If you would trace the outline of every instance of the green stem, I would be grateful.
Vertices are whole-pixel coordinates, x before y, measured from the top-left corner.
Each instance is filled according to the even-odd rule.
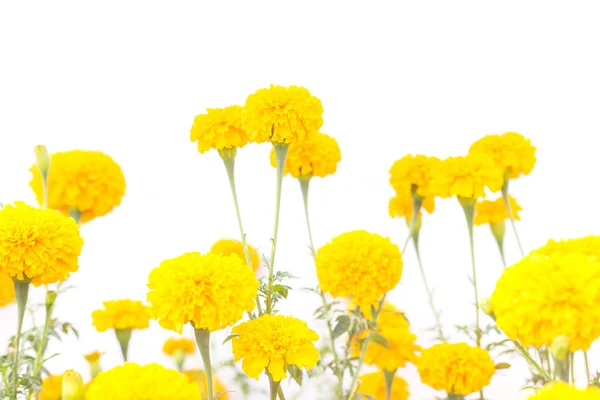
[[[552,381],[551,377],[548,374],[531,356],[526,349],[521,346],[517,341],[512,341],[518,351],[538,373],[542,377],[546,380],[546,383]]]
[[[575,384],[574,364],[574,353],[570,353],[569,360],[569,366],[571,377],[571,384]]]
[[[384,368],[383,372],[386,386],[386,400],[392,400],[391,396],[392,394],[392,389],[396,370],[392,371],[386,370]]]
[[[277,400],[278,392],[279,394],[280,385],[280,381],[275,382],[272,378],[272,377],[269,376],[270,390],[270,400]]]
[[[316,252],[313,240],[311,227],[310,222],[308,204],[308,199],[309,185],[311,177],[309,175],[304,177],[299,177],[298,179],[301,188],[303,199],[306,223],[307,224],[308,232],[310,247],[312,252],[313,258],[316,256]]]
[[[128,328],[129,329],[115,329],[115,333],[120,346],[124,362],[128,362],[128,348],[132,333],[132,329]]]
[[[419,214],[421,209],[424,198],[417,193],[417,186],[413,185],[411,189],[411,194],[413,206],[412,215],[409,226],[409,234],[405,242],[402,250],[402,254],[404,254],[411,238],[415,239],[413,238],[419,233],[415,230],[419,218]]]
[[[15,351],[13,365],[13,385],[12,400],[17,400],[18,388],[20,383],[19,378],[20,348],[20,343],[21,339],[23,322],[27,303],[30,284],[29,280],[19,280],[13,277],[15,293],[18,307],[18,314],[17,331],[15,339]]]
[[[448,395],[447,400],[464,400],[465,398],[464,396],[452,393],[448,393]]]
[[[514,218],[513,211],[512,211],[508,195],[508,190],[510,178],[507,176],[505,179],[502,189],[502,194],[511,224],[515,237],[517,241],[520,252],[522,257],[526,256],[525,255],[522,244],[519,237]]]
[[[45,320],[42,333],[36,354],[34,365],[34,369],[33,376],[37,378],[41,368],[43,356],[45,352],[46,348],[46,344],[51,317],[53,309],[53,305],[46,305],[46,311]]]
[[[42,179],[42,192],[43,196],[42,207],[44,209],[48,208],[48,171],[45,171],[45,174],[40,171]]]
[[[281,385],[279,385],[278,391],[278,395],[280,400],[286,400],[285,396],[281,387]]]
[[[195,333],[196,341],[200,351],[204,366],[205,371],[207,394],[207,400],[214,400],[213,384],[212,367],[210,357],[210,332],[205,329],[195,329]]]
[[[275,214],[274,229],[272,243],[271,256],[269,260],[268,285],[266,296],[266,314],[272,314],[272,296],[273,284],[274,266],[278,231],[280,210],[281,196],[283,177],[286,158],[289,145],[285,143],[273,143],[276,161],[276,195]]]
[[[585,351],[583,352],[585,365],[586,375],[588,386],[590,382],[590,370],[588,358],[587,351]]]
[[[567,383],[569,383],[569,365],[570,355],[569,355],[563,359],[565,360],[560,360],[555,357],[552,358],[554,358],[554,362],[556,374],[559,380],[561,380]]]

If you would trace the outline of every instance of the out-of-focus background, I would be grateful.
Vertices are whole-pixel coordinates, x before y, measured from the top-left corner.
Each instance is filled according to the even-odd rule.
[[[224,167],[215,151],[201,156],[188,138],[194,116],[210,108],[244,103],[247,95],[272,83],[304,86],[321,99],[325,110],[322,131],[336,137],[343,153],[337,174],[313,182],[310,201],[316,247],[347,230],[363,229],[382,234],[402,245],[408,232],[403,221],[390,219],[386,203],[393,192],[388,183],[388,170],[395,160],[411,152],[445,157],[464,154],[472,142],[485,134],[517,131],[532,139],[539,159],[532,174],[513,183],[512,192],[524,208],[518,227],[527,251],[549,240],[599,233],[600,219],[597,178],[600,95],[599,5],[596,1],[564,2],[505,2],[456,1],[359,3],[346,1],[262,2],[39,2],[0,3],[0,202],[35,201],[28,185],[34,145],[45,144],[51,152],[75,149],[101,150],[114,158],[124,169],[128,187],[123,203],[113,213],[82,226],[85,243],[78,273],[70,280],[77,288],[59,298],[58,313],[81,331],[81,340],[69,339],[50,348],[62,354],[47,365],[55,374],[71,367],[87,374],[84,352],[104,351],[103,368],[120,363],[118,344],[112,334],[95,332],[89,315],[106,300],[124,298],[145,299],[148,273],[162,261],[188,251],[206,251],[218,238],[239,236]],[[473,314],[467,229],[457,200],[437,201],[435,213],[424,217],[421,239],[422,255],[447,326],[472,323]],[[280,234],[276,267],[300,277],[282,311],[304,319],[317,330],[323,327],[311,321],[318,298],[299,289],[316,285],[315,270],[308,251],[300,191],[296,180],[285,179]],[[275,175],[268,161],[269,145],[250,145],[238,152],[237,175],[240,202],[249,242],[268,253],[272,228]],[[406,253],[403,278],[389,299],[406,313],[423,346],[430,342],[431,317],[411,246]],[[503,269],[496,246],[487,226],[474,232],[481,295],[489,295]],[[151,329],[134,332],[130,359],[142,363],[156,361],[172,366],[161,351],[163,340],[176,335],[153,324]],[[489,400],[521,399],[525,366],[518,360],[511,369],[498,372],[486,394]],[[410,382],[411,399],[432,399],[435,394],[422,385],[413,366],[399,372]],[[0,308],[0,342],[14,333],[16,306]],[[508,230],[506,242],[509,262],[519,259],[515,240]],[[600,350],[591,349],[592,369],[600,368]],[[218,350],[217,359],[229,358],[229,343]],[[317,398],[314,389],[308,388],[299,398]],[[44,291],[36,288],[32,300],[41,302]],[[284,383],[285,392],[294,393],[296,385]],[[221,376],[230,383],[230,371]],[[264,378],[257,385],[268,386]]]

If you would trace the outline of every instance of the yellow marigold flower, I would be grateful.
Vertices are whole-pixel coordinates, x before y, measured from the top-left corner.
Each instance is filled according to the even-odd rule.
[[[378,372],[370,373],[359,376],[361,383],[358,391],[358,395],[368,395],[372,397],[376,400],[386,400],[386,384],[383,372],[379,371]],[[392,387],[391,399],[398,400],[408,400],[409,397],[408,384],[405,380],[398,376],[394,375]],[[361,399],[366,399],[366,396]]]
[[[247,266],[245,254],[242,243],[240,241],[231,239],[221,239],[214,244],[211,249],[210,252],[224,256],[228,256],[232,254],[238,255]],[[252,264],[252,269],[256,272],[260,268],[261,264],[259,255],[256,249],[248,244],[247,243],[248,251],[250,256],[250,260]]]
[[[315,366],[319,358],[318,351],[313,342],[319,339],[318,335],[307,326],[305,322],[295,318],[287,316],[265,314],[258,318],[244,322],[234,327],[231,332],[240,335],[232,339],[232,346],[234,358],[236,362],[243,358],[242,368],[249,377],[257,379],[266,367],[275,382],[285,378],[288,365],[295,365],[300,368],[305,367],[308,371]]]
[[[8,274],[0,272],[0,307],[5,306],[15,301],[14,282]]]
[[[479,391],[490,383],[491,379],[495,372],[495,365],[488,352],[478,347],[474,347],[464,343],[449,344],[444,342],[423,350],[417,362],[417,366],[422,382],[437,390],[444,390],[448,393],[453,393],[459,395],[466,395]]]
[[[503,198],[500,197],[493,201],[483,200],[476,203],[475,208],[474,225],[480,225],[498,223],[504,222],[505,220],[509,219],[508,211]],[[509,200],[514,220],[520,220],[518,213],[522,208],[516,201],[516,199],[509,195]]]
[[[364,363],[368,365],[375,365],[382,370],[394,371],[398,368],[405,366],[407,362],[415,362],[417,358],[416,352],[421,348],[415,343],[416,337],[410,330],[409,323],[401,312],[397,311],[391,304],[386,304],[378,316],[377,321],[377,332],[386,339],[389,348],[374,342],[369,343],[364,359]],[[364,339],[367,335],[367,332],[363,332],[356,337],[352,344],[353,352],[355,356],[360,356],[361,350],[361,344],[360,339]],[[371,318],[370,307],[364,307],[363,313],[367,319]]]
[[[111,157],[101,152],[76,150],[66,152],[56,153],[51,156],[51,166],[48,176],[48,207],[61,211],[64,215],[69,215],[69,208],[76,208],[81,214],[81,224],[97,217],[104,216],[120,204],[126,188],[125,178],[119,165]],[[37,165],[29,170],[34,174],[30,184],[39,203],[43,202],[42,181]]]
[[[148,286],[150,290],[147,297],[151,305],[151,315],[165,328],[181,333],[183,325],[191,322],[196,329],[205,329],[212,332],[233,324],[242,318],[244,311],[250,312],[254,309],[259,283],[256,279],[252,270],[248,268],[244,261],[237,255],[223,256],[211,253],[204,255],[197,253],[186,253],[176,258],[164,261],[150,273]]]
[[[600,400],[600,389],[593,387],[589,387],[585,389],[579,389],[564,382],[552,382],[547,384],[542,388],[536,391],[536,393],[527,398],[530,400]]]
[[[402,193],[406,190],[410,191],[413,184],[417,189],[417,193],[423,197],[431,197],[430,185],[436,170],[441,162],[439,158],[420,155],[408,155],[394,162],[390,170],[390,183],[396,191]]]
[[[396,193],[396,195],[390,199],[388,208],[390,216],[393,218],[400,218],[405,217],[409,222],[412,218],[413,204],[413,199],[410,190],[403,190],[403,193]],[[435,207],[434,197],[425,197],[422,204],[422,209],[424,209],[430,214],[434,211]],[[422,212],[418,215],[421,216]]]
[[[571,351],[587,350],[592,342],[600,336],[600,325],[596,323],[600,318],[600,310],[597,306],[600,302],[600,260],[580,253],[574,253],[565,255],[555,254],[545,257],[534,253],[526,257],[514,265],[505,269],[497,283],[491,301],[491,306],[496,318],[497,325],[513,340],[519,340],[524,347],[545,345],[550,347],[557,336],[563,335],[569,338]]]
[[[535,154],[536,148],[532,146],[530,140],[515,132],[508,132],[501,135],[488,135],[477,141],[470,147],[470,154],[484,154],[490,157],[499,168],[511,178],[518,178],[521,174],[528,175],[532,170],[536,161]]]
[[[183,350],[187,354],[193,354],[196,349],[196,345],[194,341],[186,338],[169,338],[164,344],[163,348],[163,352],[169,356],[173,356],[177,350]]]
[[[316,261],[318,277],[321,289],[335,297],[342,297],[353,296],[353,301],[359,305],[369,305],[378,302],[385,293],[395,287],[402,275],[402,256],[397,246],[387,238],[361,230],[344,233],[336,237],[318,251]]]
[[[100,333],[109,329],[145,329],[149,327],[149,323],[150,315],[147,307],[141,301],[127,300],[116,300],[103,302],[104,309],[94,311],[92,314],[93,324]]]
[[[31,279],[35,286],[63,281],[73,272],[78,271],[78,259],[83,243],[78,226],[72,218],[68,218],[53,210],[44,210],[28,206],[24,203],[18,202],[14,205],[7,205],[0,211],[0,272],[20,280]]]
[[[323,177],[335,173],[337,169],[337,165],[341,159],[341,154],[339,146],[335,139],[323,133],[316,132],[306,139],[291,144],[288,150],[284,172],[295,178],[302,177]],[[271,166],[276,167],[276,161],[274,147],[270,155]]]
[[[445,198],[455,196],[474,199],[481,197],[485,197],[485,187],[494,192],[502,188],[504,181],[503,171],[496,166],[488,157],[478,154],[472,154],[462,157],[451,157],[443,160],[435,170],[432,181],[430,185],[430,190],[433,195]]]
[[[59,375],[49,376],[42,380],[42,385],[40,395],[40,400],[62,400],[62,388],[63,374]]]
[[[201,370],[188,370],[182,372],[190,381],[198,384],[200,389],[200,393],[206,393],[206,379],[205,372]],[[221,400],[229,400],[228,391],[225,385],[218,378],[214,373],[213,376],[213,387],[216,399]]]
[[[122,365],[101,373],[92,381],[86,393],[86,400],[137,400],[141,399],[164,400],[179,400],[200,399],[199,387],[196,383],[192,382],[184,375],[174,370],[167,369],[157,364],[151,364],[143,366],[129,362]]]
[[[84,358],[88,361],[86,362],[91,363],[98,362],[101,357],[102,354],[98,351],[94,351],[94,352],[84,355]]]
[[[550,256],[554,254],[564,255],[576,252],[600,259],[600,236],[590,236],[580,238],[557,241],[550,239],[546,245],[536,250],[535,253],[539,255]]]
[[[240,148],[246,145],[250,139],[242,127],[242,113],[243,107],[235,105],[223,108],[207,109],[206,113],[196,116],[191,129],[190,140],[198,142],[198,152],[203,153],[211,149],[221,150],[223,149]]]
[[[322,116],[323,110],[320,100],[314,96],[306,89],[302,87],[293,86],[285,87],[271,84],[270,88],[260,89],[248,97],[242,113],[242,121],[244,128],[250,136],[250,140],[254,142],[292,143],[304,140],[319,130],[323,122]]]

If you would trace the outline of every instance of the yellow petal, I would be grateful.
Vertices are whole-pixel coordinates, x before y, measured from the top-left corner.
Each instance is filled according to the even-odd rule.
[[[268,369],[268,370],[272,377],[275,382],[279,381],[284,378],[286,377],[285,364],[284,359],[282,358],[273,358],[269,364]]]

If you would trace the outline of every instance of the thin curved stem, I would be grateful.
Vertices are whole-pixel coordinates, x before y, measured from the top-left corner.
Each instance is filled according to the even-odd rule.
[[[475,206],[475,200],[468,198],[458,198],[459,202],[463,208],[468,228],[470,249],[472,272],[472,282],[474,290],[475,306],[475,311],[476,343],[478,347],[481,347],[481,335],[479,309],[479,299],[477,283],[477,276],[475,260],[473,230],[473,226]]]
[[[15,339],[15,350],[13,362],[13,391],[11,400],[17,400],[19,383],[20,345],[22,329],[30,285],[28,281],[19,280],[15,278],[14,281],[15,292],[18,308],[18,312],[17,331]]]
[[[38,377],[42,364],[43,355],[46,349],[46,343],[53,307],[52,305],[46,307],[46,311],[45,320],[43,328],[42,334],[38,348],[36,352],[36,359],[35,357],[33,376]]]
[[[587,351],[584,351],[583,353],[585,365],[586,375],[587,383],[589,386],[590,380],[590,371],[589,362],[588,358]]]
[[[539,374],[541,376],[548,382],[552,381],[552,379],[546,370],[543,368],[536,362],[522,345],[516,341],[512,341],[518,351],[528,362]]]
[[[511,207],[508,195],[509,179],[510,178],[506,177],[502,190],[502,194],[511,224],[520,252],[521,256],[524,257],[525,255],[523,248],[516,226],[513,211]]]

